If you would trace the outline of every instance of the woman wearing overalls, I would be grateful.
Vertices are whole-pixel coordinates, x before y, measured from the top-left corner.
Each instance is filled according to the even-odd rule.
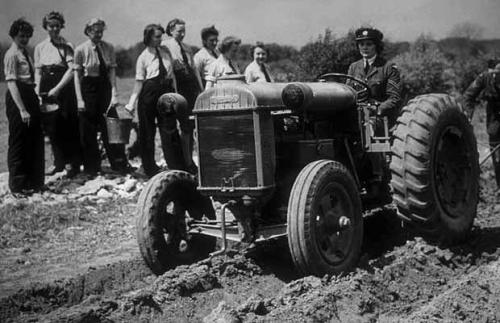
[[[9,188],[14,195],[27,195],[42,189],[44,182],[44,144],[40,121],[39,101],[34,89],[34,71],[33,62],[27,52],[27,46],[33,33],[33,26],[23,19],[18,19],[10,26],[9,35],[13,40],[11,47],[6,52],[4,58],[4,72],[8,90],[6,94],[6,111],[9,127],[8,152]]]
[[[193,109],[198,95],[202,92],[203,87],[200,75],[194,62],[192,52],[189,46],[183,43],[186,31],[185,23],[182,19],[175,18],[168,23],[165,32],[170,37],[162,42],[162,45],[166,46],[172,55],[174,73],[176,80],[178,93],[186,99],[187,103],[187,114],[191,115]],[[169,168],[182,169],[186,170],[192,173],[197,173],[197,169],[192,159],[194,122],[187,120],[178,120],[181,128],[179,141],[185,156],[176,158],[177,147],[169,145],[170,156],[175,156],[175,160],[171,161]]]
[[[43,18],[43,27],[48,33],[49,37],[35,47],[35,75],[36,91],[42,104],[57,104],[59,109],[52,112],[47,111],[42,116],[52,147],[54,158],[54,164],[47,174],[51,175],[63,170],[67,164],[67,177],[74,177],[79,171],[81,157],[76,100],[73,82],[73,72],[72,68],[74,53],[73,46],[60,36],[60,30],[64,27],[65,21],[63,15],[58,12],[51,12]]]
[[[116,75],[115,76],[116,58],[113,46],[101,39],[106,26],[104,20],[93,18],[85,25],[84,33],[88,36],[89,40],[79,45],[75,50],[74,66],[75,74],[75,89],[79,114],[84,170],[86,174],[92,177],[101,171],[101,158],[97,138],[97,131],[101,131],[101,137],[112,169],[121,173],[126,173],[132,170],[126,158],[124,144],[109,144],[106,125],[104,116],[109,106],[117,104]]]
[[[138,101],[139,134],[138,135],[140,156],[142,160],[142,165],[146,176],[151,177],[158,173],[160,168],[155,161],[155,145],[156,123],[157,121],[165,160],[168,162],[171,157],[167,152],[166,145],[169,140],[165,125],[168,120],[162,112],[158,110],[157,103],[159,98],[162,94],[170,92],[176,92],[176,82],[173,70],[172,58],[167,48],[163,46],[160,46],[164,30],[159,24],[151,24],[145,27],[143,42],[147,46],[139,56],[136,63],[136,82],[128,104],[127,103],[126,108],[129,112],[133,113],[135,103]]]

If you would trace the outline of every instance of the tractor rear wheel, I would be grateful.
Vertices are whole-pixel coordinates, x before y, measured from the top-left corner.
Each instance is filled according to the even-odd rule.
[[[138,216],[136,224],[137,236],[140,252],[147,264],[155,274],[162,274],[167,270],[181,264],[189,264],[207,257],[215,248],[216,238],[195,234],[189,237],[186,233],[186,211],[191,218],[200,220],[203,215],[210,219],[215,219],[215,212],[209,198],[201,195],[196,189],[197,183],[193,175],[183,171],[173,170],[156,174],[144,188],[139,197],[137,207]]]
[[[327,160],[321,160],[310,163],[302,169],[294,183],[288,204],[287,225],[289,247],[294,263],[303,274],[311,274],[319,276],[326,274],[336,274],[349,271],[356,265],[360,254],[363,235],[363,223],[360,198],[355,181],[345,166],[338,162]]]
[[[426,236],[440,243],[449,244],[460,242],[467,237],[476,215],[479,193],[479,168],[476,142],[472,127],[454,98],[444,94],[430,94],[416,97],[403,108],[393,135],[392,158],[390,167],[392,176],[391,183],[394,193],[393,198],[397,206],[399,215]]]

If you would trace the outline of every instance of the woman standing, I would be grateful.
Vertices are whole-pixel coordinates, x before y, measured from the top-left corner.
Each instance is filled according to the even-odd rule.
[[[129,112],[133,113],[135,102],[138,101],[139,135],[138,133],[139,147],[139,153],[141,157],[144,171],[147,176],[151,177],[158,173],[160,169],[155,161],[155,149],[156,119],[158,124],[165,159],[168,160],[166,145],[169,139],[166,130],[164,126],[166,121],[165,116],[158,111],[157,107],[157,103],[160,96],[165,93],[178,91],[173,70],[172,58],[167,48],[163,46],[160,46],[164,30],[159,24],[151,24],[145,27],[143,42],[146,46],[144,50],[139,56],[136,63],[136,80],[134,88],[126,108]]]
[[[109,144],[106,125],[104,116],[108,107],[117,104],[116,76],[115,72],[116,64],[116,58],[113,46],[102,39],[106,25],[103,20],[95,18],[85,24],[84,33],[90,39],[80,45],[75,49],[74,66],[75,73],[74,79],[80,123],[80,130],[83,153],[84,172],[91,176],[95,176],[101,169],[101,161],[99,148],[97,140],[97,130],[101,132],[103,142],[112,169],[121,173],[126,173],[132,170],[127,160],[123,144]]]
[[[9,35],[14,41],[4,55],[4,71],[8,90],[6,94],[6,112],[9,125],[8,155],[9,187],[12,193],[26,195],[43,188],[44,180],[44,144],[40,121],[39,101],[34,89],[34,73],[33,62],[27,52],[27,46],[33,33],[33,26],[22,18],[13,22],[9,31]]]
[[[43,18],[43,27],[48,33],[49,37],[35,47],[35,75],[36,91],[42,104],[53,102],[59,104],[59,109],[44,116],[46,125],[54,156],[54,165],[48,174],[53,174],[63,170],[67,163],[69,167],[67,175],[71,178],[79,172],[81,158],[76,101],[73,83],[73,75],[72,66],[74,54],[72,45],[59,35],[65,23],[63,15],[58,12],[51,12]]]
[[[202,84],[200,76],[193,59],[190,47],[182,42],[185,36],[186,31],[185,27],[185,23],[182,19],[175,18],[168,23],[165,31],[169,38],[162,42],[162,45],[166,46],[172,55],[174,72],[177,84],[178,93],[182,95],[187,100],[189,108],[192,110],[198,95],[202,90]]]
[[[268,56],[268,50],[263,43],[258,42],[255,46],[252,47],[251,51],[253,58],[253,62],[248,65],[245,70],[245,78],[247,83],[260,82],[272,82],[274,81],[270,71],[269,67],[266,63]]]
[[[216,83],[218,78],[225,75],[242,74],[238,66],[234,61],[236,57],[241,41],[240,39],[233,36],[229,36],[224,38],[219,46],[219,50],[221,54],[214,62],[210,65],[208,74],[206,77],[207,82],[205,88],[207,89],[213,87]]]
[[[185,23],[182,19],[175,18],[168,23],[165,31],[170,38],[166,39],[162,44],[166,46],[172,55],[174,72],[177,85],[177,92],[185,98],[187,102],[187,115],[191,115],[197,97],[203,88],[199,72],[194,62],[190,47],[182,42],[186,34]],[[181,124],[182,132],[180,138],[182,150],[185,154],[183,167],[176,162],[174,168],[182,168],[194,173],[198,172],[192,160],[194,122],[187,120],[187,124]],[[166,150],[171,152],[176,151],[174,143],[170,142]],[[178,160],[183,159],[176,156],[169,156],[173,158],[171,164]],[[175,116],[169,116],[169,118],[175,117],[179,122],[179,115]],[[170,124],[174,121],[170,119]]]
[[[194,55],[194,63],[198,71],[199,71],[202,82],[203,88],[205,87],[206,83],[206,76],[208,73],[208,69],[211,64],[217,59],[220,54],[216,47],[217,47],[219,33],[215,26],[210,26],[212,27],[202,28],[201,35],[203,47]]]

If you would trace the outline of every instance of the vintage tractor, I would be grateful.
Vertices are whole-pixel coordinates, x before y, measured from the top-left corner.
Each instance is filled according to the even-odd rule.
[[[326,74],[314,83],[262,83],[246,84],[237,76],[218,81],[217,86],[200,94],[194,108],[199,166],[197,177],[183,171],[173,170],[159,173],[147,183],[139,198],[137,227],[140,250],[146,262],[155,273],[160,274],[172,267],[226,251],[228,239],[258,247],[259,242],[286,236],[293,261],[301,273],[319,275],[349,271],[357,264],[362,244],[363,232],[363,211],[390,203],[391,193],[400,217],[433,240],[452,243],[465,239],[475,218],[478,199],[478,158],[475,138],[471,126],[455,100],[446,94],[432,94],[415,97],[402,109],[394,131],[390,133],[387,118],[375,114],[376,106],[369,99],[367,85],[361,80],[343,74]],[[370,189],[374,175],[373,160],[382,161],[381,188],[375,195]],[[166,94],[174,110],[186,102],[177,95]],[[214,252],[219,238],[221,249]]]

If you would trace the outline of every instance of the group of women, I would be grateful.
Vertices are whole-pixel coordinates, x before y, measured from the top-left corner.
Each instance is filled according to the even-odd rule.
[[[67,168],[67,176],[74,176],[82,170],[93,178],[101,169],[101,156],[97,134],[100,133],[112,169],[124,174],[133,170],[128,161],[123,144],[108,143],[104,116],[109,107],[117,103],[116,72],[116,58],[113,46],[102,39],[106,24],[102,19],[91,19],[84,25],[84,33],[89,39],[75,48],[59,34],[65,23],[63,15],[58,12],[51,12],[43,18],[42,25],[49,36],[35,47],[34,63],[27,53],[27,45],[33,33],[33,26],[22,18],[14,21],[8,33],[14,41],[4,57],[5,74],[8,90],[6,97],[6,112],[9,124],[8,168],[10,189],[14,193],[27,194],[43,188],[44,176],[44,156],[42,124],[50,139],[54,157],[53,173]],[[190,47],[183,42],[187,27],[183,20],[177,18],[170,21],[165,28],[158,24],[151,24],[145,27],[143,41],[145,48],[137,59],[134,88],[125,109],[134,114],[137,105],[139,153],[145,175],[151,177],[161,170],[155,160],[155,133],[158,126],[165,159],[169,168],[180,169],[196,173],[196,167],[192,159],[193,125],[189,118],[199,93],[214,86],[221,77],[242,74],[236,60],[241,40],[233,36],[226,37],[219,43],[219,31],[213,26],[201,30],[202,47],[194,56]],[[400,80],[397,68],[380,57],[383,46],[381,32],[371,28],[361,28],[356,31],[356,39],[362,59],[351,64],[348,74],[364,80],[368,84],[371,98],[377,102],[378,114],[386,115],[393,124],[400,102]],[[244,70],[245,82],[273,82],[273,76],[266,62],[269,52],[261,42],[251,48],[253,60]],[[182,112],[162,109],[162,95],[171,92],[180,93],[188,104]],[[183,149],[172,149],[173,144]]]
[[[34,30],[32,24],[21,18],[12,23],[9,34],[14,42],[4,56],[5,75],[8,88],[6,99],[6,111],[9,124],[9,144],[8,153],[9,185],[12,192],[18,194],[28,194],[43,189],[45,168],[43,129],[50,139],[54,160],[48,174],[53,174],[66,169],[68,178],[80,173],[83,164],[83,172],[90,177],[96,176],[101,170],[101,155],[98,139],[99,133],[112,169],[124,174],[133,170],[128,161],[123,144],[112,144],[108,142],[104,116],[109,108],[117,103],[116,72],[116,57],[113,45],[102,39],[106,24],[102,19],[91,19],[84,25],[84,33],[89,40],[75,47],[59,34],[65,25],[65,19],[60,12],[51,12],[42,19],[42,25],[49,36],[35,47],[34,61],[27,53],[27,47]],[[187,101],[187,114],[192,112],[197,95],[205,89],[215,86],[220,76],[242,73],[235,61],[241,40],[233,36],[227,37],[218,45],[219,32],[214,26],[203,29],[201,33],[203,48],[193,55],[191,48],[183,42],[186,31],[184,21],[176,18],[168,23],[165,30],[159,24],[151,24],[145,27],[143,41],[146,47],[137,59],[136,66],[135,85],[126,109],[133,114],[136,104],[139,123],[139,152],[145,174],[150,178],[160,170],[154,158],[154,137],[158,126],[164,154],[169,167],[197,172],[191,157],[193,125],[189,124],[184,126],[179,139],[185,154],[179,158],[167,155],[174,136],[163,126],[173,120],[160,112],[157,103],[162,94],[172,92],[180,93]],[[255,60],[246,68],[245,75],[248,82],[262,81],[273,82],[268,65],[264,64],[267,52],[263,44],[258,44],[253,50]],[[170,36],[164,40],[164,33]]]
[[[160,169],[154,158],[154,139],[156,131],[155,125],[158,125],[164,156],[169,168],[182,169],[195,173],[196,167],[191,157],[193,132],[193,124],[186,118],[178,118],[180,132],[176,131],[175,121],[170,113],[162,113],[162,102],[158,102],[163,93],[176,92],[182,95],[187,101],[187,110],[181,115],[190,115],[194,106],[197,96],[205,89],[213,87],[221,76],[242,73],[235,61],[241,40],[233,36],[226,37],[218,44],[219,31],[213,26],[202,29],[201,34],[203,46],[194,56],[190,47],[183,42],[186,31],[186,23],[182,20],[177,18],[168,22],[165,31],[161,25],[152,24],[145,27],[143,42],[146,47],[137,59],[136,68],[136,84],[125,109],[133,113],[136,103],[139,122],[139,152],[145,174],[150,177],[157,173]],[[263,44],[259,44],[253,49],[255,60],[246,70],[247,82],[265,81],[272,82],[268,66],[264,64],[267,52]],[[180,153],[175,153],[172,147],[177,142]],[[164,32],[170,37],[162,41]],[[261,71],[258,66],[263,66]]]

